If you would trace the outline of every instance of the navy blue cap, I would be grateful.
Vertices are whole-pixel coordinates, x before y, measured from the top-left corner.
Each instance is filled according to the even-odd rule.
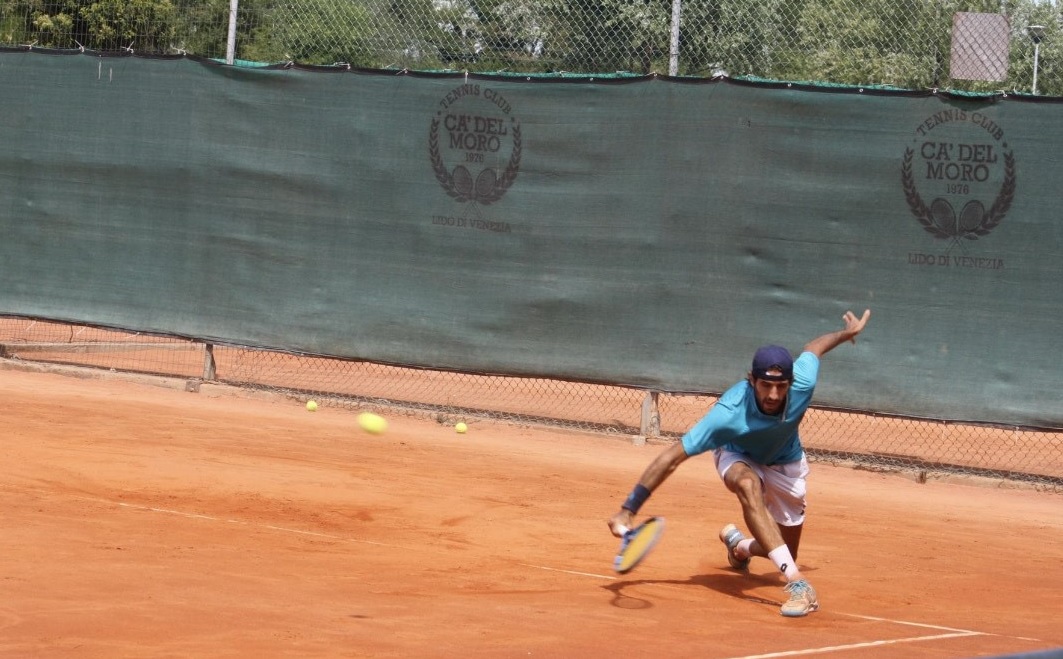
[[[754,355],[751,372],[754,378],[776,381],[785,381],[792,380],[793,374],[793,358],[787,349],[776,345],[768,345],[758,349]],[[769,371],[780,371],[782,375],[776,374],[769,374]]]

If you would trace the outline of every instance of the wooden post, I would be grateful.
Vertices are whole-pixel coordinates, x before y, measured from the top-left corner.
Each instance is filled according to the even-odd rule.
[[[204,346],[204,358],[203,381],[213,381],[216,376],[216,364],[213,352],[213,344],[206,343]]]
[[[658,403],[659,401],[659,392],[655,391],[647,391],[643,400],[640,427],[640,434],[643,439],[650,437],[660,437],[660,419]]]

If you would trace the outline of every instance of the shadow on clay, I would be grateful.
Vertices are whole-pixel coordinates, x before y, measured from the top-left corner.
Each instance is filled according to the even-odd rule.
[[[700,587],[750,602],[777,607],[782,604],[782,600],[771,600],[751,593],[766,587],[776,587],[780,589],[786,584],[777,573],[764,574],[728,572],[715,572],[713,573],[693,575],[686,579],[636,579],[624,578],[601,587],[613,593],[610,605],[620,608],[636,610],[652,608],[654,605],[651,599],[630,594],[632,587],[646,585],[667,585],[683,587]]]

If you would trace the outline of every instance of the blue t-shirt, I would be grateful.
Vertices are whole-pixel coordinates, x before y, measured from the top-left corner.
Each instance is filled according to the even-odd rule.
[[[799,425],[810,404],[818,376],[819,360],[814,353],[804,352],[794,362],[794,377],[782,415],[766,415],[757,408],[754,389],[748,380],[743,380],[727,390],[705,416],[682,437],[683,450],[691,457],[720,447],[746,455],[753,461],[763,466],[798,461],[802,456],[803,450],[798,431]]]

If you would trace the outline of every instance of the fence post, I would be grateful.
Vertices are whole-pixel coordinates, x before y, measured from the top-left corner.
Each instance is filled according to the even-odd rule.
[[[682,0],[673,0],[672,10],[670,50],[669,69],[669,75],[675,77],[678,73],[679,43]]]
[[[236,26],[239,0],[230,0],[230,6],[226,53],[226,63],[230,65],[234,64],[235,58]]]
[[[214,345],[206,342],[204,345],[204,357],[203,380],[206,381],[213,381],[216,376],[216,364],[213,352]]]
[[[659,397],[659,392],[655,391],[647,391],[643,400],[640,427],[640,435],[643,437],[660,437],[660,420],[658,403]]]

